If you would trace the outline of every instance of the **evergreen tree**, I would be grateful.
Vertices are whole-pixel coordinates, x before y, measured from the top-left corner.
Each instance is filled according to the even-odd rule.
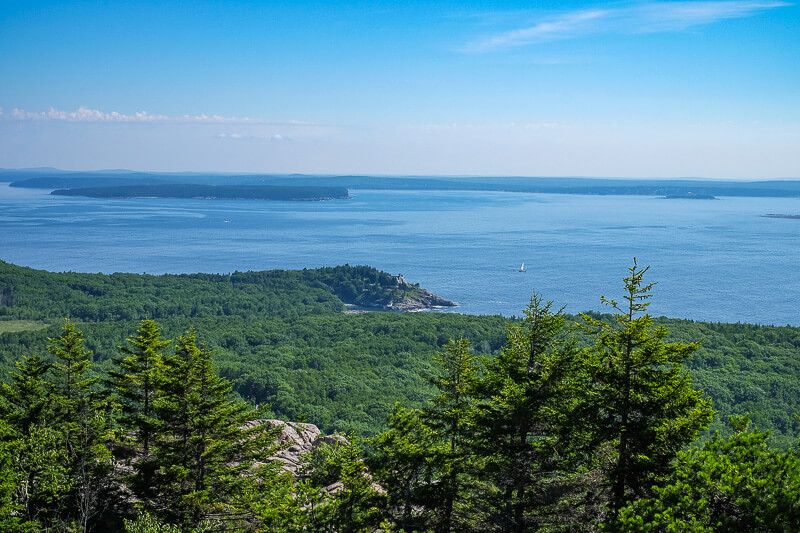
[[[627,532],[651,531],[656,532],[682,531],[713,532],[772,531],[779,532],[800,531],[800,454],[797,449],[782,451],[769,448],[767,433],[750,429],[746,420],[733,421],[739,430],[727,439],[717,435],[701,447],[691,448],[678,455],[675,468],[663,484],[655,488],[652,496],[631,502],[621,510],[619,520],[611,525],[611,529]]]
[[[17,480],[16,497],[22,517],[27,521],[45,530],[51,529],[62,530],[73,523],[75,516],[74,510],[76,483],[71,467],[65,435],[59,424],[52,427],[41,425],[33,425],[27,435],[16,434],[16,438],[9,444],[14,467],[18,474]]]
[[[442,520],[440,516],[443,500],[450,494],[449,490],[441,491],[440,483],[444,475],[442,468],[447,449],[445,440],[429,426],[421,409],[410,409],[396,405],[388,419],[388,429],[376,436],[370,441],[372,452],[369,457],[370,470],[387,490],[387,506],[393,521],[399,529],[407,531],[424,531],[433,529]]]
[[[385,493],[375,485],[366,467],[361,446],[350,442],[333,442],[323,444],[314,449],[307,458],[302,476],[310,485],[323,490],[323,496],[314,509],[308,513],[308,527],[313,531],[333,531],[345,533],[353,533],[367,531],[378,531],[383,521],[385,502]]]
[[[491,493],[495,526],[504,531],[526,531],[548,523],[547,508],[557,502],[559,491],[556,486],[562,482],[561,472],[570,457],[572,417],[585,384],[578,360],[579,351],[565,331],[565,318],[561,311],[552,312],[552,302],[544,302],[534,294],[522,320],[509,325],[507,343],[481,383],[476,445],[478,454],[484,457],[486,464],[480,475],[495,486],[496,492]]]
[[[16,372],[12,374],[10,382],[0,385],[0,396],[2,400],[0,407],[3,417],[19,434],[24,435],[30,432],[33,426],[37,425],[46,424],[52,421],[52,406],[50,390],[46,377],[51,365],[36,355],[22,357],[16,364]]]
[[[453,341],[446,343],[443,351],[435,356],[438,372],[432,381],[439,391],[422,409],[408,409],[397,406],[388,419],[389,429],[373,439],[372,470],[388,491],[388,503],[398,527],[407,530],[431,530],[440,531],[463,530],[469,527],[466,484],[468,473],[475,459],[469,448],[474,405],[473,396],[478,367],[468,340]]]
[[[699,347],[698,343],[666,342],[667,329],[654,324],[651,316],[646,313],[653,284],[642,281],[649,268],[639,268],[635,259],[625,280],[624,304],[601,298],[616,311],[612,323],[584,315],[589,330],[596,340],[592,351],[593,395],[594,411],[591,418],[596,422],[596,438],[613,448],[612,459],[607,469],[607,485],[609,489],[612,516],[630,499],[646,496],[651,486],[669,470],[670,463],[681,449],[691,442],[710,421],[713,413],[710,404],[701,391],[694,389],[683,363]]]
[[[478,367],[469,341],[462,339],[457,341],[451,340],[445,345],[444,350],[437,355],[436,360],[440,373],[433,381],[439,392],[423,410],[423,416],[428,425],[442,442],[444,450],[434,456],[437,460],[436,466],[439,471],[439,486],[433,501],[439,505],[437,521],[435,525],[435,531],[459,530],[468,526],[463,507],[465,478],[473,462],[473,456],[469,448],[471,437],[474,431],[473,425],[475,401],[474,396]]]
[[[260,467],[257,472],[257,484],[249,490],[250,500],[248,507],[252,510],[255,517],[256,530],[266,532],[278,531],[288,533],[300,533],[312,530],[312,524],[316,524],[314,517],[315,510],[320,504],[322,500],[322,494],[320,490],[308,483],[296,481],[293,474],[285,471],[279,463],[269,462]]]
[[[128,345],[121,348],[124,357],[118,363],[119,370],[110,372],[116,394],[121,398],[122,408],[121,421],[124,427],[134,430],[139,444],[144,455],[149,455],[151,441],[156,422],[153,406],[163,359],[162,350],[172,343],[168,340],[162,339],[158,324],[152,320],[145,320],[140,323],[136,335],[127,338]]]
[[[134,459],[132,462],[133,472],[128,481],[132,490],[139,498],[147,500],[153,498],[154,484],[154,471],[157,466],[154,458],[150,454],[150,446],[157,427],[154,404],[159,388],[164,364],[162,350],[172,343],[168,340],[162,339],[159,325],[154,320],[145,320],[140,323],[135,335],[128,337],[126,346],[121,347],[122,357],[118,362],[118,368],[110,371],[111,384],[121,407],[120,421],[123,433],[123,440],[129,442],[128,437],[133,436]]]
[[[6,482],[14,481],[11,506],[20,517],[20,521],[11,521],[45,528],[63,526],[68,520],[69,496],[75,483],[69,476],[67,449],[64,432],[54,415],[52,387],[47,380],[50,365],[37,355],[21,358],[16,364],[16,372],[12,374],[10,382],[0,385],[0,410],[5,425],[0,444],[6,452],[10,469]]]
[[[95,396],[92,389],[98,378],[89,372],[92,363],[91,353],[85,346],[84,336],[73,323],[67,320],[63,325],[61,334],[57,337],[48,339],[48,351],[53,357],[55,361],[52,367],[54,371],[53,384],[55,402],[54,407],[60,419],[74,421],[83,411],[86,406],[87,399]]]
[[[91,371],[92,362],[91,353],[85,346],[83,335],[72,322],[66,320],[60,336],[49,340],[49,350],[55,361],[53,365],[53,394],[52,398],[58,428],[63,435],[66,447],[67,471],[73,486],[68,505],[77,521],[78,528],[83,531],[88,530],[90,522],[102,512],[108,502],[104,495],[107,490],[108,475],[111,469],[112,456],[105,444],[111,439],[110,420],[110,402],[105,396],[94,389],[98,379]]]
[[[5,420],[0,419],[0,530],[11,533],[25,530],[25,525],[20,516],[21,507],[17,498],[17,489],[21,480],[20,471],[14,466],[14,449],[19,447],[19,440],[16,433]]]
[[[198,346],[195,332],[191,330],[176,340],[176,353],[165,360],[161,389],[154,403],[159,428],[154,435],[155,455],[159,467],[157,479],[158,503],[154,511],[161,512],[168,521],[185,528],[196,527],[206,519],[225,523],[243,519],[242,499],[249,479],[241,473],[252,468],[256,459],[268,458],[272,443],[272,433],[268,427],[254,422],[258,415],[254,409],[233,395],[230,383],[216,374],[210,352]]]
[[[151,515],[146,513],[144,514],[140,514],[135,520],[125,519],[123,523],[125,533],[181,533],[181,529],[177,526],[161,523]]]

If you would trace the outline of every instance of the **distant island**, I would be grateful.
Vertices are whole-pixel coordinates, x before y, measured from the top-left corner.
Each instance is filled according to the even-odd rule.
[[[708,194],[697,194],[693,192],[686,192],[688,193],[674,194],[670,194],[660,197],[663,199],[680,199],[703,200],[714,200],[718,199],[716,196]]]
[[[777,214],[771,213],[769,214],[761,215],[762,217],[767,218],[789,219],[796,220],[800,220],[800,215],[781,214]]]
[[[800,180],[779,180],[745,181],[697,179],[637,179],[558,177],[446,176],[318,175],[286,174],[178,173],[141,172],[123,170],[105,171],[64,171],[56,169],[0,169],[0,181],[9,182],[11,187],[42,189],[78,189],[132,186],[173,186],[177,184],[225,187],[256,186],[331,188],[418,191],[489,191],[502,192],[591,195],[637,195],[682,198],[705,199],[709,196],[754,197],[800,197]]]
[[[50,194],[65,196],[80,196],[98,198],[175,198],[198,199],[248,199],[294,201],[318,201],[349,198],[348,188],[340,187],[308,186],[237,185],[162,184],[131,185],[61,189],[54,190]]]

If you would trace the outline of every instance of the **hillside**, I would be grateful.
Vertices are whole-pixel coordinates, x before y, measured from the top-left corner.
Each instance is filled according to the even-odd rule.
[[[164,187],[172,184],[214,186],[330,187],[350,189],[469,191],[495,191],[556,194],[669,196],[694,198],[712,196],[757,197],[800,197],[800,180],[769,180],[747,181],[693,179],[647,179],[520,177],[486,176],[475,177],[445,176],[432,177],[420,176],[323,175],[276,175],[192,173],[160,173],[125,171],[70,172],[38,171],[0,171],[0,181],[10,181],[12,187],[56,189],[123,187],[143,186],[150,187]]]
[[[468,338],[480,354],[495,355],[505,342],[506,319],[494,316],[471,316],[447,313],[413,313],[379,312],[345,315],[346,304],[377,309],[396,309],[399,302],[417,302],[428,299],[430,293],[395,276],[367,267],[341,267],[294,271],[235,272],[229,275],[209,274],[167,275],[53,273],[0,263],[0,325],[0,361],[6,370],[19,355],[44,352],[46,338],[53,335],[64,316],[78,320],[98,361],[107,365],[141,318],[156,318],[171,339],[191,325],[202,331],[223,375],[232,380],[239,394],[260,404],[268,404],[276,416],[315,423],[327,432],[342,431],[370,435],[384,426],[386,415],[395,401],[419,403],[430,393],[431,356],[451,338]],[[662,318],[674,339],[702,341],[702,347],[689,362],[695,382],[711,396],[718,412],[717,427],[731,414],[750,412],[756,425],[777,431],[777,440],[784,444],[799,431],[792,414],[800,412],[800,328],[706,323]]]

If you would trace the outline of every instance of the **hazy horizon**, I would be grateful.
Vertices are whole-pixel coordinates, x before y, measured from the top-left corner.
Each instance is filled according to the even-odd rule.
[[[800,72],[795,65],[800,52],[800,7],[792,2],[769,0],[597,1],[529,3],[506,0],[487,6],[480,2],[365,2],[352,0],[334,5],[307,1],[288,4],[196,1],[190,5],[169,2],[99,5],[92,2],[3,2],[0,15],[0,167],[132,168],[163,172],[191,172],[457,176],[515,176],[742,179],[789,179],[800,175]]]
[[[497,179],[565,179],[614,180],[656,180],[719,181],[745,182],[752,181],[795,181],[800,180],[800,176],[780,176],[732,178],[728,177],[678,176],[657,177],[653,176],[617,176],[595,175],[522,175],[480,174],[431,174],[367,173],[363,174],[347,173],[314,173],[292,172],[210,170],[204,171],[114,168],[75,168],[71,169],[45,166],[42,167],[24,167],[14,168],[0,167],[0,172],[50,172],[55,171],[61,173],[128,173],[180,175],[185,174],[231,175],[298,176],[341,177],[339,176],[400,178],[450,178],[473,179],[489,178]]]

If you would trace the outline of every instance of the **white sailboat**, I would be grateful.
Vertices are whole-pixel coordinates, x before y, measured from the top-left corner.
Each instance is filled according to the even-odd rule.
[[[519,268],[519,272],[525,272],[526,270],[524,260]]]

